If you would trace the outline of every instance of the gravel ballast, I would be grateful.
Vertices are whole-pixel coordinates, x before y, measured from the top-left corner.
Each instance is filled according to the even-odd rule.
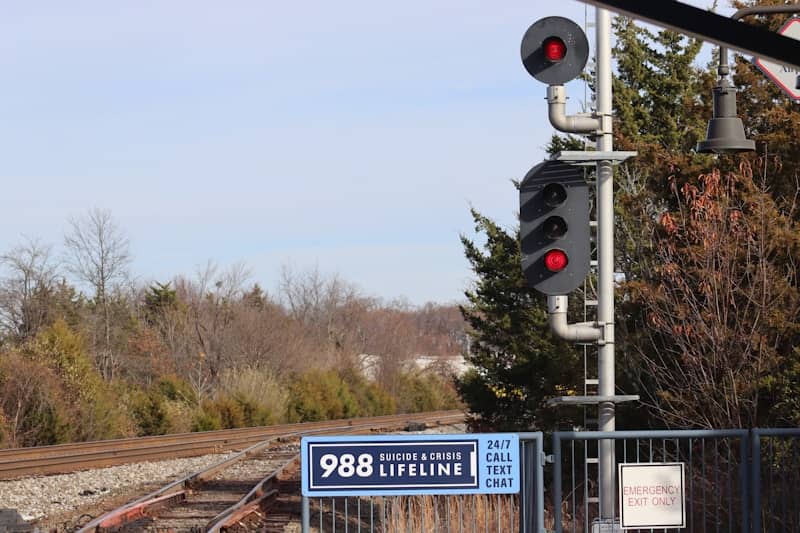
[[[16,509],[25,520],[37,521],[50,517],[67,517],[106,500],[122,496],[146,487],[164,485],[227,458],[233,454],[213,454],[203,456],[154,462],[143,462],[65,474],[41,476],[5,481],[0,481],[0,508]]]
[[[117,506],[183,477],[210,466],[231,456],[231,452],[226,454],[213,454],[191,458],[135,463],[71,473],[31,477],[5,481],[0,481],[0,508],[16,509],[25,520],[34,523],[45,531],[52,527],[57,527],[59,531],[72,530],[76,526],[87,522],[109,508],[110,502]],[[461,424],[454,426],[440,426],[422,431],[402,432],[407,434],[463,433],[465,428]]]

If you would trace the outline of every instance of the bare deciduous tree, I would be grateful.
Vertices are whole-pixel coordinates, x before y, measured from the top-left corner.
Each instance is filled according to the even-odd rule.
[[[171,334],[168,345],[182,373],[192,384],[198,397],[202,398],[213,388],[221,371],[235,363],[238,357],[236,346],[236,330],[237,314],[244,292],[243,288],[250,273],[243,263],[238,263],[223,272],[210,260],[203,268],[199,269],[194,279],[176,278],[174,284],[178,299],[185,305],[185,311],[172,316]]]
[[[414,315],[408,309],[393,307],[382,307],[371,311],[365,318],[364,325],[366,332],[366,341],[365,345],[367,353],[372,354],[377,357],[375,372],[375,378],[384,388],[394,394],[398,384],[397,379],[401,371],[408,369],[417,353],[418,341]]]
[[[800,300],[796,262],[800,247],[797,224],[786,214],[780,212],[767,192],[753,184],[750,168],[744,163],[739,174],[722,175],[717,171],[701,176],[699,185],[687,184],[678,192],[679,210],[662,215],[657,228],[649,279],[628,282],[629,294],[644,307],[644,322],[636,329],[642,340],[636,346],[641,364],[640,382],[647,401],[661,419],[673,426],[714,428],[727,427],[756,427],[781,421],[782,414],[779,408],[786,367],[798,359],[793,347],[797,337]]]
[[[7,334],[17,341],[23,341],[35,335],[40,328],[46,324],[51,308],[50,298],[53,294],[57,278],[58,266],[52,258],[50,246],[44,245],[36,240],[26,238],[24,242],[0,256],[0,263],[5,267],[6,275],[0,282],[0,324]]]
[[[5,444],[9,447],[34,446],[47,444],[48,433],[53,430],[52,425],[60,393],[58,382],[47,368],[12,351],[2,354],[2,364],[0,364],[0,423],[3,427]]]
[[[111,379],[118,362],[112,346],[111,331],[111,297],[113,292],[121,287],[128,278],[128,268],[131,261],[128,238],[113,218],[110,211],[94,207],[85,216],[69,220],[69,230],[65,236],[64,243],[67,253],[67,270],[79,280],[91,286],[94,291],[94,299],[101,312],[101,321],[102,339],[98,353],[99,367],[104,377]]]
[[[363,349],[364,331],[360,326],[364,311],[375,306],[375,301],[360,294],[356,286],[345,281],[335,274],[328,277],[323,276],[317,268],[310,269],[301,273],[293,272],[290,267],[284,266],[281,274],[280,295],[288,310],[290,316],[301,324],[310,338],[317,344],[319,352],[317,356],[318,361],[326,365],[343,363],[342,358],[348,358]]]

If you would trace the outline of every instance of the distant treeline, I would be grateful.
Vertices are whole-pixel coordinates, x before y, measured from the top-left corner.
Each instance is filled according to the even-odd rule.
[[[322,276],[316,269],[297,273],[285,268],[274,295],[249,280],[245,266],[238,265],[222,270],[210,263],[192,278],[179,275],[168,281],[140,284],[132,282],[128,241],[108,211],[94,210],[70,223],[62,258],[58,259],[50,246],[29,239],[3,254],[0,288],[0,444],[7,447],[42,445],[87,440],[439,409],[459,406],[449,367],[418,369],[412,360],[419,355],[451,355],[461,353],[467,339],[457,306],[428,304],[420,307],[365,296],[353,285],[335,276]],[[366,353],[374,366],[367,376],[359,364]]]

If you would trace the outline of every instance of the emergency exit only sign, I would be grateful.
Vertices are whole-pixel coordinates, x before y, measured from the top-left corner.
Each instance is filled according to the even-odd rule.
[[[622,463],[618,465],[619,480],[620,526],[624,529],[653,528],[686,528],[686,507],[684,485],[684,463]]]

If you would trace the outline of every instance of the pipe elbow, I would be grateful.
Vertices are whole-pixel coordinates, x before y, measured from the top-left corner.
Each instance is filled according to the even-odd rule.
[[[582,323],[568,324],[567,321],[566,313],[557,313],[549,315],[549,324],[555,336],[561,339],[573,342],[591,342],[599,340],[602,335],[602,329],[591,323]]]
[[[570,133],[591,133],[596,132],[601,129],[601,123],[599,119],[595,117],[587,115],[566,115],[566,97],[565,88],[562,84],[557,86],[548,86],[547,96],[548,108],[548,117],[551,124],[554,128],[560,131]]]
[[[593,133],[598,131],[601,127],[600,121],[596,117],[580,115],[575,115],[569,116],[565,114],[565,104],[548,104],[548,115],[551,125],[556,129],[563,132],[572,133]]]
[[[548,321],[553,334],[557,337],[564,340],[575,342],[591,342],[599,340],[602,336],[604,330],[595,323],[586,322],[571,324],[567,324],[567,296],[548,296]]]

